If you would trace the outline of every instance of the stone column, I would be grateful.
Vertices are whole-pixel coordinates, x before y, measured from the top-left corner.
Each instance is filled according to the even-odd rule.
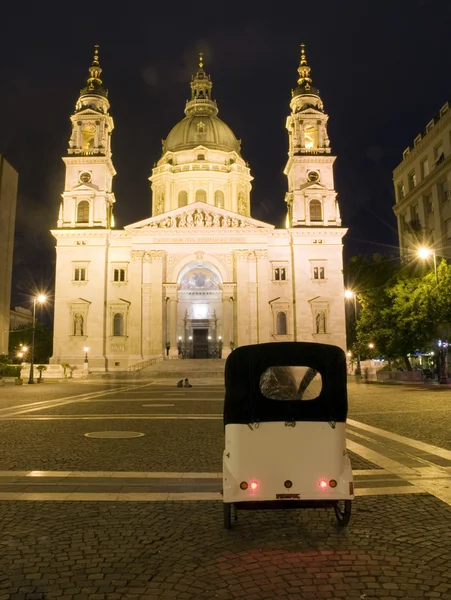
[[[230,343],[235,343],[233,322],[234,316],[234,300],[235,284],[231,283],[223,284],[222,299],[222,326],[223,358],[227,357],[231,350]]]
[[[169,356],[178,356],[177,341],[177,312],[178,308],[177,293],[177,283],[165,284],[167,303],[167,320],[168,318],[166,336],[165,342],[169,341],[170,347]]]
[[[144,252],[139,250],[135,250],[131,252],[131,262],[129,266],[129,273],[130,295],[131,301],[128,318],[128,329],[127,333],[129,341],[129,357],[134,362],[142,359],[142,298],[141,294],[142,278],[142,268]]]
[[[257,257],[257,280],[258,284],[257,289],[258,319],[258,343],[265,343],[270,341],[269,312],[268,281],[269,283],[268,262],[268,255],[267,250],[256,250],[255,253]]]
[[[144,358],[149,358],[151,354],[151,339],[152,335],[151,326],[151,296],[152,292],[151,275],[151,257],[146,253],[143,258],[143,271],[142,294],[142,350]]]
[[[235,342],[236,346],[240,346],[249,344],[249,300],[248,285],[249,281],[248,254],[248,250],[235,250],[236,268],[236,282],[237,286],[236,301],[236,315],[235,322],[236,326],[235,333]]]
[[[152,283],[151,298],[151,354],[155,356],[162,356],[165,351],[165,343],[166,341],[164,337],[166,322],[163,282],[163,274],[165,251],[161,250],[152,250],[147,253],[151,261],[151,279]]]
[[[257,258],[255,252],[249,252],[248,257],[248,273],[249,281],[248,285],[249,303],[249,343],[254,344],[258,343],[258,328],[259,315],[257,305]]]

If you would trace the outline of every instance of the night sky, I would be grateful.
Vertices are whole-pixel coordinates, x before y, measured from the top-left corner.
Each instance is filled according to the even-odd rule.
[[[284,225],[286,180],[283,170],[287,157],[288,142],[285,121],[289,111],[290,91],[296,84],[300,42],[305,42],[314,85],[319,88],[329,119],[329,134],[333,154],[338,156],[335,166],[335,181],[344,225],[350,229],[345,239],[345,259],[358,253],[397,252],[396,221],[393,212],[392,170],[401,161],[403,151],[446,101],[451,99],[451,2],[443,0],[324,1],[320,2],[167,3],[163,4],[105,3],[7,3],[0,25],[0,151],[19,172],[20,181],[16,233],[13,304],[24,304],[36,287],[53,290],[54,241],[48,229],[55,228],[64,180],[62,156],[66,154],[70,132],[69,117],[88,74],[94,44],[100,44],[100,62],[115,124],[112,141],[113,161],[118,173],[114,181],[116,226],[120,227],[150,216],[150,189],[148,179],[153,165],[161,156],[161,141],[182,117],[191,75],[196,69],[198,51],[204,51],[205,70],[211,75],[220,116],[242,141],[242,156],[249,162],[254,180],[251,195],[251,216],[280,226]]]

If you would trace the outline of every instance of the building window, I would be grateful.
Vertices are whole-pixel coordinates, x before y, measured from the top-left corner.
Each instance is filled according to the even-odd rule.
[[[425,195],[424,198],[424,206],[425,212],[426,214],[430,214],[433,212],[432,195],[430,192],[429,194]]]
[[[421,162],[421,171],[422,177],[423,179],[428,176],[430,171],[429,168],[429,160],[430,159],[426,158]]]
[[[197,190],[195,196],[195,201],[198,202],[202,202],[206,203],[207,201],[207,194],[205,190]]]
[[[398,199],[400,200],[404,198],[405,194],[405,190],[404,183],[400,183],[398,186]]]
[[[77,222],[80,223],[88,223],[89,221],[89,202],[85,200],[78,202],[77,209]]]
[[[434,148],[434,156],[435,162],[436,164],[440,164],[444,159],[443,143],[441,142],[435,147]]]
[[[198,154],[197,156],[197,160],[201,161],[205,160],[205,154]]]
[[[415,221],[419,220],[418,210],[418,206],[416,205],[412,205],[414,206],[410,206],[410,219],[411,221]]]
[[[451,240],[451,219],[447,219],[445,222],[445,226],[446,238],[449,240]]]
[[[442,202],[444,203],[449,199],[448,182],[446,181],[439,184],[439,196]]]
[[[115,313],[113,319],[113,336],[124,336],[124,317],[122,313]]]
[[[313,268],[313,279],[318,280],[324,280],[325,278],[325,267],[315,266]]]
[[[286,312],[278,312],[276,319],[276,334],[279,335],[286,335],[287,333],[287,317]]]
[[[125,282],[126,273],[125,269],[119,268],[115,268],[113,272],[113,280],[116,282]]]
[[[288,277],[288,268],[286,263],[281,263],[273,265],[273,281],[287,281]]]
[[[187,191],[183,190],[179,192],[178,197],[178,207],[182,207],[187,205],[188,203],[188,196]]]
[[[417,183],[416,176],[415,172],[413,172],[408,175],[409,189],[409,190],[413,190],[416,187]]]
[[[219,208],[224,208],[224,194],[221,190],[217,190],[214,196],[215,206]]]
[[[86,268],[77,267],[74,271],[74,281],[85,281],[87,280],[86,273]]]
[[[318,200],[313,200],[309,202],[309,207],[310,221],[322,221],[322,211],[321,202]]]

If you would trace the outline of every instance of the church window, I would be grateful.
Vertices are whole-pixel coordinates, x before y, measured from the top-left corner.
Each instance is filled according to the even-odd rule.
[[[74,281],[85,281],[87,280],[86,275],[86,268],[81,268],[77,267],[74,271]]]
[[[316,125],[306,125],[304,129],[305,149],[313,149],[318,147],[318,133]]]
[[[124,336],[124,317],[122,313],[115,313],[113,319],[113,336]]]
[[[214,200],[215,198],[215,206],[219,208],[224,208],[224,194],[221,190],[217,190],[215,193]]]
[[[89,221],[89,210],[90,212],[89,202],[85,200],[82,201],[77,204],[77,222],[80,223],[88,223]]]
[[[187,205],[188,203],[188,196],[187,191],[183,190],[179,192],[178,197],[178,207],[182,207]]]
[[[198,202],[202,202],[206,203],[207,201],[207,195],[206,191],[201,189],[202,190],[197,190],[195,196],[195,201]]]
[[[247,206],[247,205],[244,192],[240,192],[238,196],[238,210],[239,214],[244,215],[246,214]]]
[[[126,274],[125,269],[116,269],[118,268],[114,269],[113,278],[115,282],[125,282],[125,276]]]
[[[317,280],[319,279],[324,280],[325,278],[325,268],[323,267],[316,266],[314,267],[313,268],[313,278]]]
[[[278,263],[273,264],[273,281],[287,281],[287,277],[288,273],[287,263],[282,262],[278,262]]]
[[[197,160],[201,160],[201,161],[205,160],[205,154],[198,154],[197,156]]]
[[[322,211],[321,202],[318,200],[312,200],[309,205],[310,221],[322,221]]]
[[[287,317],[286,312],[278,312],[276,320],[276,334],[279,335],[286,335],[287,333]]]

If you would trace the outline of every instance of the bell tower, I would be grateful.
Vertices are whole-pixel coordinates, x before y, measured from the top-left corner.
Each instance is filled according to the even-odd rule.
[[[114,126],[113,120],[108,111],[110,107],[107,90],[102,86],[100,62],[97,44],[94,50],[94,55],[85,87],[81,91],[71,118],[72,128],[67,155],[63,159],[66,166],[65,186],[58,218],[58,228],[114,228],[113,206],[115,199],[112,190],[112,179],[116,173],[111,158],[111,136]]]
[[[328,116],[324,111],[323,103],[320,97],[318,89],[313,86],[310,75],[311,69],[307,61],[304,44],[302,44],[300,64],[298,70],[298,86],[293,90],[290,105],[291,112],[286,122],[289,138],[288,160],[284,172],[288,179],[288,191],[285,198],[287,205],[287,227],[307,227],[341,226],[341,220],[334,187],[333,166],[335,159],[331,154],[330,143],[327,131]]]

